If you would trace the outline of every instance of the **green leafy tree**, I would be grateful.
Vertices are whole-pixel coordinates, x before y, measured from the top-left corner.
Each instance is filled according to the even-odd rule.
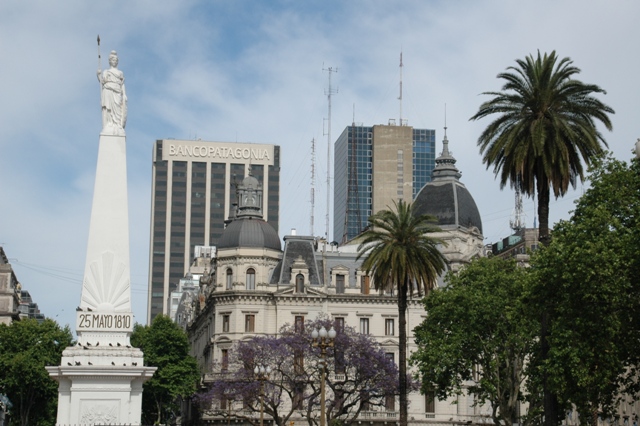
[[[517,266],[515,261],[493,258],[476,259],[457,274],[448,274],[447,279],[448,285],[433,291],[426,297],[424,303],[428,316],[415,330],[416,343],[419,349],[411,356],[411,363],[418,367],[423,392],[433,391],[438,398],[442,399],[468,391],[479,404],[491,403],[493,421],[497,425],[509,426],[521,422],[518,416],[518,404],[525,399],[524,386],[527,379],[526,360],[532,350],[540,324],[528,315],[524,297],[529,279],[529,270]]]
[[[26,426],[39,425],[54,425],[56,420],[58,385],[49,375],[44,366],[60,365],[62,352],[66,347],[71,346],[73,338],[68,326],[62,328],[54,321],[49,318],[40,323],[33,318],[14,322],[10,325],[0,324],[0,393],[4,393],[9,398],[13,405],[10,424]]]
[[[580,71],[568,57],[559,61],[554,51],[550,54],[531,56],[516,61],[518,67],[508,67],[509,72],[500,73],[497,77],[506,81],[501,92],[484,92],[494,98],[482,104],[471,120],[498,115],[481,134],[478,140],[484,163],[489,167],[493,165],[495,174],[500,176],[501,189],[508,184],[531,196],[538,195],[539,239],[545,245],[549,239],[549,204],[551,189],[556,197],[564,195],[570,185],[575,187],[578,178],[582,181],[584,177],[582,162],[589,165],[593,159],[602,156],[606,142],[596,127],[596,121],[600,122],[609,130],[613,129],[608,114],[614,110],[592,95],[606,92],[597,85],[585,84],[573,78]],[[544,381],[545,394],[544,398],[545,422],[548,426],[555,425],[559,418],[556,399],[548,390],[548,385],[546,377]],[[547,337],[548,327],[547,313],[543,311],[541,322],[541,337],[543,358],[548,351]]]
[[[550,321],[548,358],[531,360],[541,371],[548,373],[550,385],[564,405],[575,404],[582,418],[595,423],[598,410],[610,415],[617,405],[622,394],[638,394],[639,360],[637,338],[640,332],[640,297],[640,165],[636,159],[631,165],[610,158],[598,163],[590,175],[591,186],[579,200],[571,219],[558,224],[554,230],[552,242],[532,260],[537,276],[532,290],[533,303],[549,314]]]
[[[438,248],[441,241],[428,235],[440,230],[433,224],[434,218],[427,215],[413,215],[412,204],[400,200],[395,205],[395,210],[381,210],[368,218],[369,228],[361,236],[362,240],[358,248],[358,259],[365,257],[361,268],[372,277],[374,287],[378,290],[397,292],[399,329],[399,389],[400,425],[405,426],[407,422],[407,412],[408,406],[406,313],[408,297],[416,292],[420,295],[433,288],[438,277],[446,268],[446,260]]]
[[[167,316],[160,315],[155,318],[150,326],[135,325],[131,338],[132,345],[139,348],[143,351],[145,365],[158,367],[151,379],[144,384],[143,397],[142,421],[146,424],[158,424],[167,422],[180,410],[178,399],[190,396],[195,393],[197,381],[200,377],[196,361],[189,353],[189,342],[185,332]]]
[[[508,184],[531,196],[537,193],[540,240],[546,242],[549,232],[549,211],[550,189],[558,197],[564,195],[571,184],[574,188],[578,179],[583,180],[583,162],[589,165],[592,159],[602,155],[606,143],[596,126],[595,121],[601,122],[609,130],[613,129],[608,114],[614,110],[593,96],[593,93],[607,93],[597,85],[585,84],[573,77],[581,71],[568,57],[559,61],[554,51],[541,57],[539,51],[536,59],[531,55],[522,60],[516,60],[518,67],[507,67],[508,72],[500,73],[497,77],[506,81],[501,92],[484,92],[494,98],[483,103],[471,120],[497,115],[479,137],[478,144],[487,168],[493,165],[495,174],[500,176],[501,189]]]

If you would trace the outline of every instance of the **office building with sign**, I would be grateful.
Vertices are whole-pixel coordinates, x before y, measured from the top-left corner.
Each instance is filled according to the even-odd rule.
[[[277,232],[279,223],[280,177],[280,147],[275,145],[251,143],[194,141],[169,139],[156,141],[153,152],[152,201],[148,304],[148,319],[149,323],[157,314],[169,314],[168,297],[188,271],[195,256],[195,246],[216,246],[223,232],[226,221],[235,217],[237,208],[236,204],[235,183],[240,183],[249,173],[256,178],[263,191],[261,206],[265,219]]]

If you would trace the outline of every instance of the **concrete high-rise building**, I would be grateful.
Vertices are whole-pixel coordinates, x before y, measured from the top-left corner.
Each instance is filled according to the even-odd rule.
[[[232,193],[235,182],[240,183],[250,170],[261,186],[264,194],[261,205],[265,220],[277,231],[279,222],[280,176],[280,147],[276,145],[248,143],[190,141],[182,140],[159,140],[154,144],[150,259],[148,301],[148,322],[157,315],[169,313],[168,300],[170,293],[189,270],[195,255],[195,246],[216,246],[223,232],[225,222],[236,215],[236,194]]]
[[[398,200],[412,201],[420,190],[431,178],[431,173],[435,166],[435,130],[414,128],[406,125],[401,126],[387,125],[364,126],[354,125],[346,127],[335,143],[334,178],[334,240],[343,243],[350,240],[360,233],[367,225],[367,219],[371,214],[391,206]]]

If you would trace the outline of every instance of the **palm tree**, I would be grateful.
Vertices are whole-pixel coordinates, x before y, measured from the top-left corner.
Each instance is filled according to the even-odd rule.
[[[401,200],[395,203],[395,211],[383,210],[368,218],[369,228],[361,236],[362,240],[359,246],[357,259],[366,256],[361,268],[371,277],[376,290],[397,291],[399,328],[399,374],[400,396],[400,425],[405,426],[407,422],[407,378],[406,355],[407,349],[406,316],[408,296],[416,292],[421,295],[434,287],[437,278],[446,268],[446,261],[437,246],[442,242],[427,235],[439,230],[433,223],[434,218],[428,215],[414,216],[412,212],[412,204]]]
[[[531,55],[524,60],[517,60],[518,67],[508,67],[506,72],[498,74],[498,78],[506,80],[501,92],[488,92],[482,93],[495,97],[481,105],[478,111],[470,120],[475,120],[495,114],[499,115],[483,132],[477,141],[486,167],[493,166],[495,174],[500,176],[500,187],[504,188],[507,184],[530,196],[538,195],[539,237],[543,245],[549,241],[549,202],[551,188],[556,198],[566,194],[569,184],[575,188],[577,179],[584,180],[582,161],[588,166],[593,158],[602,155],[607,144],[594,123],[597,119],[609,130],[613,128],[607,113],[614,113],[613,109],[596,99],[593,93],[607,93],[598,86],[586,84],[571,78],[580,71],[569,58],[559,60],[554,51],[541,57],[539,51],[536,59]]]

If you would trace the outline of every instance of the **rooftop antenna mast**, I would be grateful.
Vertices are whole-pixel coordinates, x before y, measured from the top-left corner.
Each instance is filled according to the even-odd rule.
[[[401,49],[400,58],[400,62],[399,66],[400,70],[399,94],[398,101],[399,99],[399,125],[402,126],[403,124],[402,114],[403,115],[402,109],[403,87],[403,79],[402,75],[403,63],[403,54]]]
[[[311,145],[311,181],[310,198],[311,204],[310,227],[310,235],[314,237],[314,223],[315,201],[315,138],[312,138]]]
[[[329,237],[330,217],[329,211],[330,213],[331,173],[331,120],[331,103],[332,95],[338,93],[338,89],[333,90],[331,81],[332,73],[337,73],[339,69],[330,67],[322,70],[328,72],[328,90],[325,91],[328,101],[328,107],[327,130],[326,134],[327,136],[327,182],[326,180],[327,188],[326,213],[326,222],[325,237],[328,241]]]
[[[525,222],[525,214],[523,208],[522,196],[519,185],[519,178],[516,183],[515,190],[515,206],[514,210],[513,217],[510,221],[510,226],[513,231],[517,232],[526,227]]]

